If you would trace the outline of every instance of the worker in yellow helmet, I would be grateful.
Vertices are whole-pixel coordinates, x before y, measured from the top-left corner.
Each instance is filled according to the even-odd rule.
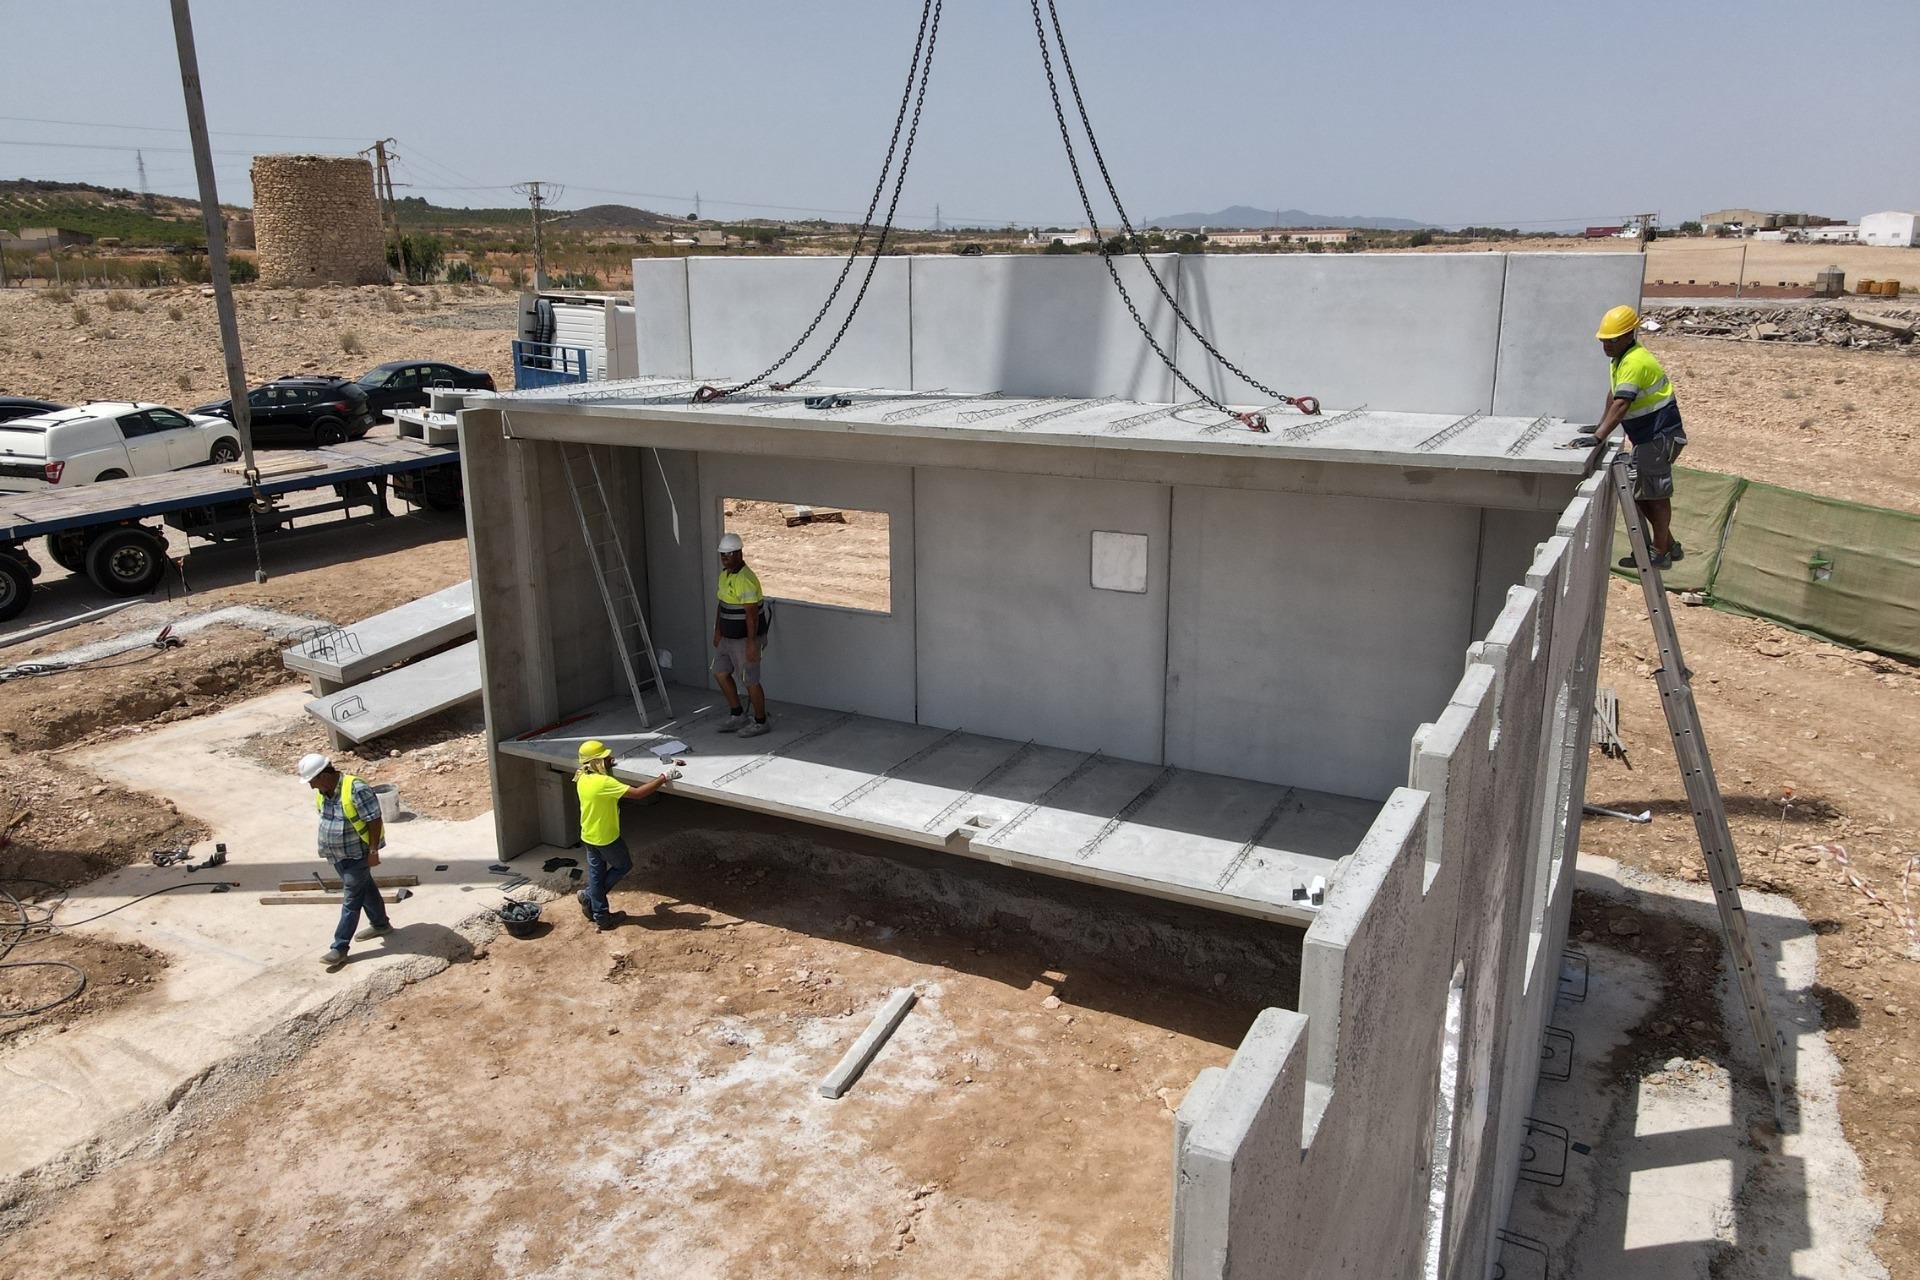
[[[1674,461],[1687,443],[1673,383],[1656,357],[1637,341],[1640,318],[1632,306],[1619,305],[1606,312],[1596,333],[1610,362],[1610,393],[1601,420],[1592,433],[1579,438],[1573,443],[1592,446],[1604,441],[1616,427],[1624,427],[1632,449],[1631,469],[1636,504],[1651,531],[1649,549],[1655,569],[1665,569],[1684,557],[1684,548],[1670,533]],[[1622,568],[1635,567],[1630,555],[1619,561]]]
[[[588,852],[587,885],[576,895],[586,918],[602,931],[612,930],[618,919],[607,898],[614,885],[631,869],[632,861],[621,834],[620,802],[651,796],[668,782],[681,776],[680,770],[671,767],[640,785],[632,786],[610,774],[613,752],[600,740],[587,740],[578,747],[579,768],[575,776],[580,812],[580,837]]]

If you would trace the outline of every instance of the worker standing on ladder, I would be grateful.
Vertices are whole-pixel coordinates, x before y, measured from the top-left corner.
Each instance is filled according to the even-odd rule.
[[[579,767],[575,777],[580,814],[580,837],[588,853],[587,885],[576,894],[584,915],[600,932],[615,928],[618,917],[609,904],[609,892],[633,865],[622,835],[619,803],[652,795],[668,782],[682,776],[677,768],[670,768],[636,787],[610,774],[613,751],[598,739],[589,739],[578,747]]]
[[[1687,443],[1672,381],[1656,357],[1638,341],[1639,316],[1633,307],[1622,304],[1607,311],[1596,333],[1610,362],[1610,393],[1602,418],[1592,434],[1576,438],[1575,445],[1595,446],[1604,441],[1616,426],[1623,426],[1631,444],[1635,503],[1650,527],[1649,551],[1653,568],[1664,570],[1685,556],[1682,545],[1670,532],[1673,463]],[[1636,567],[1630,554],[1619,562],[1622,568]]]
[[[717,587],[717,610],[712,642],[716,652],[712,667],[729,708],[728,720],[717,731],[738,734],[744,738],[766,734],[770,729],[761,680],[761,661],[772,616],[757,575],[745,563],[741,536],[728,532],[719,540],[718,551],[721,561]],[[746,687],[752,718],[747,717],[735,679],[736,673]]]

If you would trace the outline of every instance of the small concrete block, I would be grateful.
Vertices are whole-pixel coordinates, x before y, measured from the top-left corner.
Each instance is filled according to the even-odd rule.
[[[865,1069],[917,999],[913,988],[902,988],[895,991],[881,1008],[861,1036],[818,1086],[821,1097],[836,1099],[842,1096]]]

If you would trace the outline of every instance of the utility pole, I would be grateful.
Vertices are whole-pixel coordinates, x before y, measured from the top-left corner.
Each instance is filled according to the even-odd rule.
[[[359,154],[365,155],[370,153],[375,157],[376,179],[376,196],[382,205],[384,218],[389,224],[395,247],[395,259],[398,263],[402,282],[410,280],[405,242],[400,230],[397,207],[389,165],[390,160],[399,158],[396,153],[389,150],[395,140],[390,137],[378,141],[369,149]]]
[[[528,195],[532,216],[534,264],[534,288],[536,292],[546,289],[546,267],[541,212],[545,203],[558,197],[564,189],[557,184],[535,180],[515,184],[514,191]]]
[[[216,186],[188,0],[170,0],[173,24],[208,250],[209,275],[214,292],[233,420],[240,438],[245,477],[253,490],[256,509],[266,503],[259,491],[259,473],[254,459],[248,394],[231,286],[224,224]],[[265,582],[264,569],[256,569],[256,582]]]
[[[694,221],[699,222],[702,216],[701,211],[701,200],[700,193],[696,190],[694,198]]]
[[[936,202],[935,216],[933,227],[934,231],[938,232],[943,230],[941,206]]]
[[[137,168],[144,212],[150,217],[155,215],[154,199],[150,191],[144,159],[143,151],[137,150],[136,155]]]

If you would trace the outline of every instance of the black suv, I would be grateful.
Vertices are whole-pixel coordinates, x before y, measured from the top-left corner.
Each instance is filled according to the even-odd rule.
[[[365,436],[377,420],[360,385],[337,375],[297,375],[277,379],[248,392],[252,434],[263,443],[274,441],[310,446],[336,444]],[[201,405],[193,412],[232,418],[230,399]]]
[[[495,390],[492,374],[436,361],[404,360],[381,364],[358,379],[358,385],[366,394],[373,412],[384,413],[396,408],[425,407],[433,389]]]

